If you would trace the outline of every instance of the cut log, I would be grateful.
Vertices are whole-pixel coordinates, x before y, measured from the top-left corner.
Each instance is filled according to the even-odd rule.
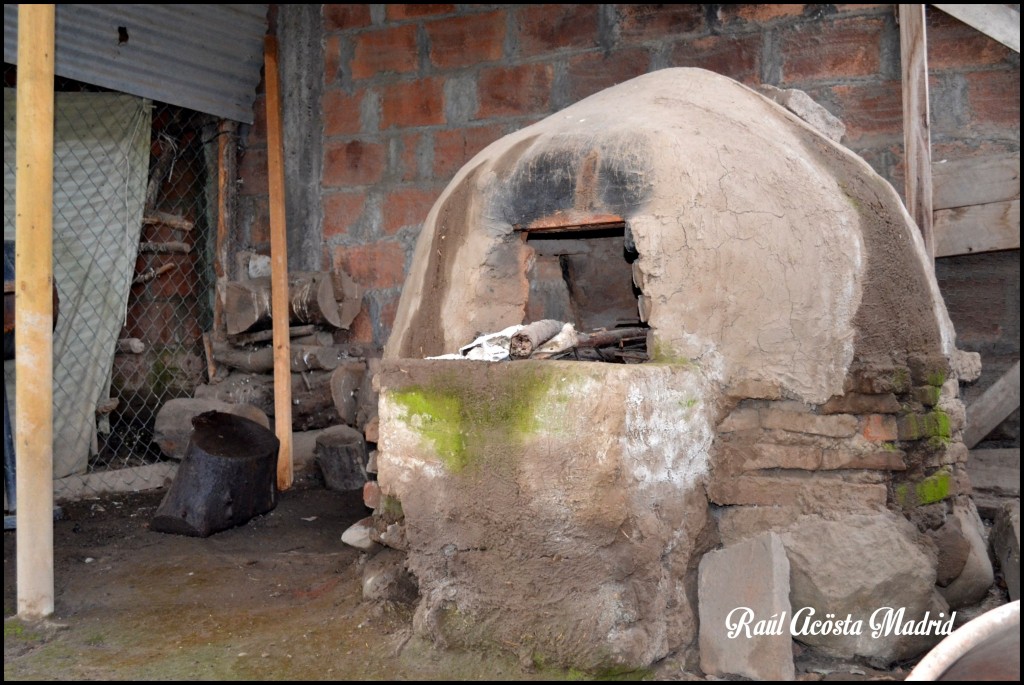
[[[143,224],[148,225],[153,225],[160,224],[184,231],[191,231],[195,223],[181,216],[155,210],[146,212],[143,218]]]
[[[142,354],[146,348],[145,344],[138,338],[125,338],[117,340],[116,350],[118,353],[137,354]]]
[[[605,331],[600,331],[580,335],[577,347],[590,347],[595,348],[615,345],[619,345],[628,340],[637,340],[642,339],[646,340],[648,329],[644,328],[635,327],[633,328],[622,328]]]
[[[332,373],[324,371],[316,371],[292,375],[291,389],[292,399],[292,426],[295,431],[311,430],[336,425],[338,421],[338,415],[332,398],[330,384]],[[270,417],[275,418],[274,389],[273,377],[268,374],[249,374],[236,372],[229,375],[221,382],[215,385],[198,385],[195,391],[196,398],[216,399],[233,404],[249,404],[257,407]]]
[[[351,426],[356,425],[358,392],[362,384],[366,371],[366,363],[362,360],[346,362],[340,365],[332,372],[330,385],[332,398],[339,417],[342,422]]]
[[[145,253],[155,253],[160,254],[175,253],[186,254],[191,251],[191,245],[183,242],[173,241],[168,242],[141,242],[139,248],[140,252]]]
[[[331,272],[331,276],[338,306],[340,324],[339,328],[347,330],[358,314],[362,306],[363,288],[344,271],[336,269]]]
[[[196,417],[202,414],[214,411],[236,415],[253,421],[264,427],[269,429],[269,420],[264,411],[252,405],[242,403],[234,404],[212,399],[183,397],[170,399],[159,410],[154,420],[153,441],[167,458],[181,460],[184,456],[193,431],[193,423]]]
[[[256,348],[236,348],[229,345],[213,342],[213,357],[216,362],[248,373],[261,373],[273,371],[274,366],[273,347],[267,346]],[[331,371],[337,368],[341,363],[350,359],[340,348],[333,346],[318,346],[291,345],[289,352],[290,371],[294,373],[323,370]]]
[[[368,454],[366,443],[362,434],[357,430],[348,426],[335,426],[324,431],[317,437],[315,451],[316,461],[324,477],[325,483],[329,489],[337,491],[348,491],[362,488],[368,479],[366,468]]]
[[[289,278],[289,319],[292,324],[323,324],[338,328],[342,327],[331,278],[324,272],[293,272]],[[257,278],[244,281],[234,281],[227,284],[225,296],[225,316],[228,335],[235,335],[271,324],[271,287],[269,278]]]
[[[143,284],[153,280],[164,273],[174,269],[177,265],[173,263],[168,263],[156,268],[150,268],[136,275],[132,281],[132,285]]]
[[[562,329],[564,322],[551,319],[543,319],[527,325],[517,333],[512,336],[510,343],[510,357],[514,359],[523,359],[528,357],[539,347],[559,333]]]
[[[300,337],[292,338],[292,344],[296,345],[313,346],[334,346],[334,335],[328,330],[317,330],[310,334]],[[353,355],[349,354],[349,356],[360,356],[358,355]]]
[[[272,340],[272,330],[268,329],[231,336],[229,339],[231,343],[237,346],[243,346],[261,342],[268,342]],[[289,328],[289,336],[295,342],[301,344],[297,339],[304,336],[308,336],[317,332],[316,326],[312,324],[297,326]]]
[[[160,532],[201,537],[244,524],[254,517],[276,508],[278,493],[276,477],[279,441],[270,430],[250,420],[230,414],[213,411],[198,415],[193,421],[194,430],[174,481],[157,510],[150,524],[151,529]]]

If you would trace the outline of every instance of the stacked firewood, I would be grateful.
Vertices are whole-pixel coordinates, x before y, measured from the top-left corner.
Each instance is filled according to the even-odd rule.
[[[376,403],[369,386],[366,354],[361,346],[341,341],[361,307],[362,289],[343,271],[292,272],[289,277],[289,319],[292,413],[293,432],[311,431],[339,425],[348,425],[362,430],[376,415]],[[258,406],[273,422],[274,412],[274,359],[272,342],[271,287],[269,276],[227,283],[224,300],[225,334],[205,336],[210,382],[196,389],[195,397]]]

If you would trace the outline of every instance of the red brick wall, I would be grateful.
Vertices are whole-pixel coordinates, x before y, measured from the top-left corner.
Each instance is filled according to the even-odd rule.
[[[324,5],[323,188],[325,265],[343,265],[368,289],[354,338],[380,345],[386,340],[416,236],[434,200],[461,166],[489,143],[601,89],[649,71],[676,66],[704,67],[748,83],[803,89],[847,124],[846,143],[902,192],[902,149],[899,32],[893,5],[438,5]],[[946,160],[1019,149],[1019,55],[930,6],[928,28],[934,157]],[[242,234],[256,244],[266,239],[259,194],[261,154],[257,123],[243,167],[243,195],[250,193]],[[971,280],[950,277],[950,286]]]

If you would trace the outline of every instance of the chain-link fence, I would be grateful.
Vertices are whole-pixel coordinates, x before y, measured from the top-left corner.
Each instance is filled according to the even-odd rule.
[[[54,279],[59,298],[54,336],[54,461],[57,499],[70,499],[161,484],[172,471],[153,440],[154,418],[167,400],[190,395],[207,377],[202,333],[212,327],[212,255],[217,215],[218,119],[203,114],[58,78],[56,84],[54,192]],[[13,259],[14,223],[16,67],[5,63],[4,148],[5,176],[5,249]],[[14,362],[5,355],[6,400],[14,418]]]

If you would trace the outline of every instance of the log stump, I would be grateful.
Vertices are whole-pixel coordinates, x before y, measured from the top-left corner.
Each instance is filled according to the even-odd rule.
[[[366,468],[368,456],[365,439],[360,431],[348,426],[340,425],[326,429],[317,437],[315,451],[316,461],[322,473],[327,487],[332,490],[341,491],[360,489],[368,479]]]
[[[176,476],[150,523],[150,528],[154,531],[198,537],[206,537],[214,533],[244,524],[254,517],[268,512],[276,506],[278,493],[276,475],[279,441],[270,430],[251,420],[225,412],[211,411],[197,415],[192,421],[194,429]]]

